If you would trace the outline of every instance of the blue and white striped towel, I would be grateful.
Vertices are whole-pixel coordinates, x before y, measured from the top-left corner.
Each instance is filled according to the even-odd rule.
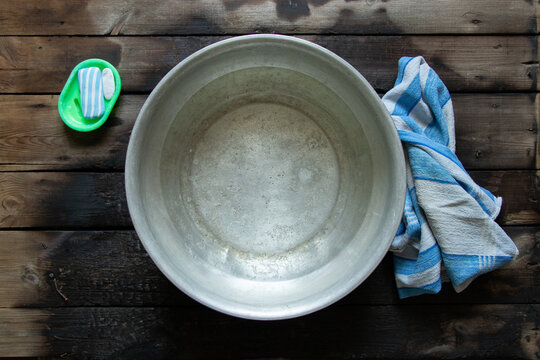
[[[81,106],[81,110],[84,118],[91,119],[100,118],[103,114],[105,110],[102,86],[102,77],[101,70],[97,67],[82,68],[78,72],[78,79],[80,91]]]
[[[407,162],[407,189],[404,215],[391,249],[394,253],[395,276],[400,299],[426,293],[438,293],[441,288],[441,271],[445,272],[457,292],[464,290],[477,276],[500,267],[511,261],[519,253],[514,243],[494,221],[500,210],[502,199],[495,197],[488,191],[478,186],[467,173],[455,154],[454,113],[449,92],[438,76],[421,57],[405,57],[400,59],[398,75],[395,85],[382,99],[391,114],[406,152]]]

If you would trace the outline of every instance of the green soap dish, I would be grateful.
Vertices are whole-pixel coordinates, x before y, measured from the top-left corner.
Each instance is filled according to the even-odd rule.
[[[65,124],[76,131],[86,132],[94,130],[98,128],[106,121],[112,110],[117,100],[121,90],[121,80],[118,72],[112,64],[104,60],[98,59],[88,59],[78,64],[71,73],[59,97],[58,106],[60,116]],[[104,98],[105,112],[100,118],[92,119],[87,119],[83,117],[80,105],[80,92],[78,78],[78,70],[89,67],[98,67],[102,72],[106,67],[112,71],[115,83],[115,90],[113,95],[109,101]]]

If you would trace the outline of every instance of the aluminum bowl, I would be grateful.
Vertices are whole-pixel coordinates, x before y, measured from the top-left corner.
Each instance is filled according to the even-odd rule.
[[[348,63],[328,50],[304,40],[280,35],[251,35],[224,40],[200,50],[177,65],[157,85],[139,113],[129,144],[126,165],[126,190],[130,214],[139,237],[157,266],[177,287],[196,300],[216,310],[239,317],[265,320],[290,318],[316,311],[342,298],[366,279],[384,257],[395,234],[402,215],[405,192],[405,169],[402,148],[390,116],[376,93],[364,78]]]

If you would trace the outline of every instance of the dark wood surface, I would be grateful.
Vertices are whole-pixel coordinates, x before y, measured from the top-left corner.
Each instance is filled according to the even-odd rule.
[[[139,110],[146,99],[146,95],[124,95],[120,97],[111,116],[103,126],[92,134],[79,133],[71,131],[58,121],[57,95],[0,95],[0,108],[4,109],[5,114],[1,115],[3,128],[0,132],[0,144],[2,151],[0,159],[0,170],[9,171],[34,170],[95,170],[120,171],[124,169],[125,155],[130,132]],[[488,169],[494,170],[517,169],[523,170],[534,169],[537,156],[536,142],[537,138],[536,122],[540,98],[534,93],[496,93],[492,94],[480,93],[454,94],[452,99],[456,118],[457,153],[461,161],[467,169],[475,170]]]
[[[67,359],[276,358],[515,358],[540,359],[540,280],[539,111],[538,0],[361,0],[244,0],[84,1],[3,0],[0,9],[0,356]],[[374,273],[350,295],[324,310],[296,319],[273,322],[258,322],[232,318],[201,306],[173,286],[157,269],[142,246],[133,229],[126,204],[123,181],[125,155],[131,129],[146,96],[167,71],[196,50],[227,37],[261,31],[297,35],[332,50],[355,66],[382,95],[393,85],[400,56],[423,55],[447,85],[453,97],[456,117],[457,154],[475,180],[505,200],[498,221],[519,247],[519,258],[505,268],[477,278],[468,289],[458,295],[446,284],[440,294],[398,300],[391,256],[387,256]],[[90,56],[106,59],[118,68],[124,88],[115,110],[103,128],[89,134],[77,133],[64,126],[57,113],[58,95],[74,65]]]
[[[393,86],[397,72],[397,62],[400,57],[422,55],[435,68],[451,92],[536,92],[538,88],[537,79],[538,51],[537,37],[532,35],[496,36],[445,35],[423,36],[387,35],[383,36],[337,35],[299,35],[304,39],[310,40],[331,50],[358,68],[377,91],[387,91]],[[126,93],[149,93],[160,79],[176,64],[192,53],[207,45],[226,38],[225,36],[150,36],[78,37],[52,36],[6,36],[0,38],[3,56],[0,56],[0,93],[56,93],[60,91],[74,66],[81,61],[93,57],[102,58],[112,63],[122,75],[122,90]]]

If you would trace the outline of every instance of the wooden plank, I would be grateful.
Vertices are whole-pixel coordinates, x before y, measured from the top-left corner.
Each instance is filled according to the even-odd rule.
[[[535,146],[536,152],[536,168],[540,170],[540,131],[537,130],[540,128],[540,94],[536,94],[535,104],[535,110],[534,110],[536,121],[536,143],[537,145]]]
[[[478,0],[472,1],[432,0],[402,1],[365,1],[351,2],[320,0],[316,1],[306,0],[285,1],[213,0],[159,1],[148,7],[144,1],[132,0],[114,3],[103,0],[62,2],[33,0],[22,2],[15,0],[4,0],[0,33],[8,35],[84,35],[127,34],[132,35],[183,34],[241,34],[261,32],[305,33],[389,34],[422,33],[536,33],[537,26],[534,1]]]
[[[540,180],[538,171],[525,172],[521,171],[473,171],[469,174],[479,185],[484,187],[489,190],[494,194],[503,198],[503,203],[501,211],[497,221],[503,224],[510,225],[536,224],[540,223],[539,191]]]
[[[94,227],[114,227],[131,226],[125,195],[123,173],[57,173],[44,172],[15,173],[0,173],[0,227],[6,228],[29,227],[79,227],[83,228]]]
[[[539,2],[534,2],[535,9],[535,13],[537,33],[540,33],[540,7],[538,3]]]
[[[356,67],[377,90],[385,91],[393,86],[397,71],[397,62],[400,57],[421,55],[426,58],[452,92],[499,91],[537,91],[537,36],[327,36],[301,36],[335,52]],[[148,92],[177,63],[198,49],[222,39],[223,37],[79,37],[8,37],[0,37],[0,93],[59,93],[74,66],[84,59],[95,57],[106,59],[118,68],[120,73],[124,92]]]
[[[58,113],[58,95],[5,95],[0,97],[0,107],[4,110],[0,115],[0,171],[23,170],[75,170],[86,169],[120,170],[124,169],[125,157],[130,133],[138,113],[147,96],[139,95],[128,95],[120,96],[113,112],[105,124],[96,131],[85,133],[70,130],[61,120]]]
[[[454,94],[452,100],[454,105],[457,154],[459,159],[467,169],[540,169],[536,164],[540,161],[540,156],[536,154],[538,139],[538,127],[540,116],[537,110],[539,105],[540,97],[530,94]]]
[[[36,349],[35,355],[71,356],[77,358],[153,359],[180,358],[354,358],[358,357],[381,358],[471,357],[480,358],[523,358],[536,359],[539,350],[538,305],[453,305],[411,306],[334,306],[295,320],[266,322],[237,319],[202,307],[188,308],[60,308],[43,310],[39,309],[0,309],[0,318],[11,317]],[[0,348],[0,355],[12,354],[9,342],[18,340],[17,334],[9,328],[0,328],[0,338],[4,339],[4,346]],[[27,327],[40,326],[44,322],[47,327],[38,337]],[[46,310],[50,316],[46,321],[41,320]]]
[[[79,228],[86,229],[91,228],[130,227],[131,223],[125,197],[123,173],[75,173],[53,172],[10,172],[0,174],[0,228],[39,228],[56,229]],[[478,183],[504,199],[503,206],[497,221],[505,225],[540,224],[540,212],[538,206],[538,171],[472,171],[471,175]]]
[[[62,307],[85,306],[191,306],[197,304],[173,286],[156,267],[144,249],[134,231],[47,232],[41,231],[0,231],[0,307]],[[506,227],[505,229],[519,248],[520,254],[516,260],[504,268],[479,278],[465,291],[459,294],[455,293],[449,283],[445,284],[441,293],[435,296],[429,295],[402,300],[398,299],[394,280],[392,257],[388,256],[371,276],[352,293],[340,301],[341,304],[405,304],[472,303],[540,303],[540,268],[538,262],[540,256],[539,227]]]
[[[46,322],[52,314],[46,310],[8,309],[0,309],[0,356],[5,357],[25,357],[46,355],[52,350],[48,343],[48,337],[46,333],[48,331]]]
[[[51,232],[35,231],[0,231],[0,238],[0,300],[0,307],[119,306],[195,305],[194,301],[190,299],[169,282],[160,272],[147,254],[134,231]],[[61,297],[59,290],[68,300]]]
[[[127,95],[121,96],[112,115],[102,128],[90,133],[83,133],[72,131],[61,122],[57,109],[58,95],[2,95],[0,99],[0,125],[0,171],[27,170],[120,170],[124,168],[126,150],[131,129],[146,96],[142,95]],[[467,169],[535,169],[538,158],[535,151],[537,142],[538,100],[533,94],[456,94],[453,98],[456,120],[457,154]]]

